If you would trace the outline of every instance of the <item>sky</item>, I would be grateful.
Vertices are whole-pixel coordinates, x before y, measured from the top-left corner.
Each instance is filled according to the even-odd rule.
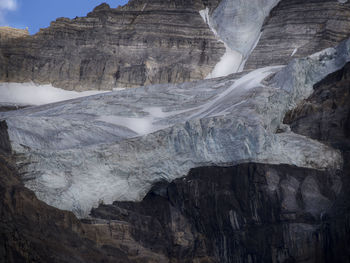
[[[117,7],[117,6],[126,4],[129,0],[0,0],[0,26],[8,26],[25,29],[27,26],[30,34],[34,34],[38,32],[40,28],[44,28],[49,26],[51,21],[55,20],[59,17],[64,17],[73,18],[77,16],[86,16],[86,14],[92,11],[94,7],[104,2],[108,3],[113,8]]]

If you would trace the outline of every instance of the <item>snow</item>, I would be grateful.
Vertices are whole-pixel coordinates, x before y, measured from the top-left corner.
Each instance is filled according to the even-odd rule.
[[[148,118],[130,118],[115,116],[101,116],[98,120],[109,123],[117,125],[123,126],[133,131],[139,135],[143,135],[152,132],[154,128],[152,124],[152,119]]]
[[[0,83],[0,103],[6,103],[26,105],[40,105],[78,98],[98,94],[107,92],[105,91],[93,91],[95,90],[80,92],[63,90],[63,89],[56,88],[51,85],[37,85],[33,83]]]
[[[213,29],[210,23],[209,8],[205,8],[207,9],[200,10],[199,12],[204,21],[210,28],[214,33],[216,36],[217,34],[215,30],[216,29]]]
[[[240,71],[243,58],[242,54],[239,52],[230,48],[219,36],[216,31],[211,24],[210,19],[209,12],[209,8],[205,8],[207,9],[201,10],[199,12],[203,19],[208,25],[211,30],[218,39],[220,41],[224,43],[226,50],[225,54],[222,56],[220,60],[216,65],[213,70],[206,78],[207,79],[221,77]]]
[[[214,78],[226,76],[230,74],[238,72],[240,68],[243,59],[242,54],[238,53],[240,52],[235,51],[230,48],[225,44],[226,50],[225,54],[221,57],[220,61],[216,64],[213,70],[207,77],[208,78]]]
[[[210,16],[208,8],[200,11],[199,12],[201,16],[215,35],[217,39],[225,44],[226,51],[211,73],[207,77],[206,79],[226,76],[230,74],[243,71],[245,63],[251,53],[256,47],[261,36],[261,29],[264,21],[272,9],[280,0],[249,0],[245,1],[227,0],[223,0]]]
[[[256,70],[249,73],[245,75],[237,80],[226,90],[218,95],[207,103],[201,106],[199,111],[192,115],[191,115],[189,119],[194,118],[203,118],[208,116],[218,116],[227,113],[227,108],[224,108],[224,110],[217,112],[217,110],[222,108],[222,105],[225,105],[227,100],[235,101],[235,97],[241,92],[245,92],[251,89],[259,86],[262,80],[273,73],[277,72],[279,70],[285,66],[270,66],[272,67],[267,67]],[[243,100],[231,105],[230,109],[232,109],[232,106],[237,106],[244,102]]]
[[[208,11],[202,11],[202,17],[204,17],[206,21],[209,21],[209,25],[212,30],[217,36],[217,37],[227,45],[229,49],[239,53],[242,57],[240,62],[234,62],[235,65],[239,64],[240,66],[235,68],[236,72],[242,71],[245,63],[249,56],[256,46],[261,36],[261,29],[264,21],[269,14],[273,7],[277,5],[280,0],[248,0],[244,1],[230,0],[222,0],[217,8],[216,8],[210,16]]]

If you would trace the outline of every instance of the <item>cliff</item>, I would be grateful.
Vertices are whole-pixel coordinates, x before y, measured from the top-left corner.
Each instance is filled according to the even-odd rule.
[[[281,0],[277,6],[273,9],[263,25],[260,39],[256,47],[246,62],[245,69],[253,69],[269,65],[284,65],[294,58],[298,58],[307,56],[315,52],[334,46],[350,36],[350,2],[345,1],[321,0],[304,1],[302,0]]]
[[[50,83],[57,87],[72,90],[106,89],[136,87],[149,84],[166,83],[175,83],[203,79],[209,74],[225,50],[224,45],[219,42],[199,14],[198,8],[204,8],[204,4],[200,1],[177,1],[173,0],[168,3],[163,1],[156,1],[140,6],[137,1],[132,1],[129,5],[122,8],[112,9],[106,4],[100,5],[85,17],[78,17],[74,19],[60,18],[51,23],[50,27],[43,29],[35,35],[20,39],[11,39],[0,43],[0,54],[3,58],[0,62],[0,82],[21,82]]]

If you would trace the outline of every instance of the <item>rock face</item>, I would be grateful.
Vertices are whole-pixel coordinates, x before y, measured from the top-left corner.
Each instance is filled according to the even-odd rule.
[[[169,184],[157,184],[141,203],[123,202],[116,202],[112,205],[100,205],[98,209],[93,209],[91,215],[95,218],[92,223],[98,218],[106,220],[115,239],[121,236],[130,236],[152,251],[165,256],[169,262],[347,262],[350,244],[348,239],[350,214],[335,218],[329,214],[342,185],[340,174],[335,174],[283,165],[244,164],[226,168],[205,167],[192,170],[188,176],[176,180]],[[342,248],[346,249],[339,254],[335,254]],[[343,220],[342,226],[335,220]],[[120,228],[121,223],[129,227]]]
[[[246,63],[245,69],[253,69],[269,65],[285,65],[293,58],[298,58],[307,56],[315,52],[334,46],[350,36],[350,2],[343,3],[333,0],[314,0],[310,1],[296,0],[281,0],[279,4],[271,11],[270,16],[266,19],[259,42]]]
[[[329,75],[314,86],[314,93],[306,100],[301,103],[293,110],[287,113],[284,122],[289,125],[294,132],[305,135],[328,144],[342,151],[344,162],[343,172],[344,171],[342,192],[339,199],[333,206],[329,216],[332,222],[322,227],[330,235],[327,239],[328,244],[335,244],[334,248],[327,252],[327,259],[331,262],[349,262],[350,254],[349,226],[350,214],[350,194],[348,190],[350,186],[350,93],[350,65],[346,64],[342,69]]]
[[[328,76],[314,86],[314,93],[308,99],[304,101],[297,107],[288,113],[284,120],[285,123],[290,125],[291,129],[297,133],[310,137],[316,140],[327,142],[334,147],[344,151],[350,151],[350,64],[348,63],[344,68]]]
[[[0,42],[3,42],[10,39],[17,38],[22,38],[28,36],[29,36],[29,34],[27,30],[17,29],[9,27],[0,27]]]
[[[11,39],[0,43],[0,54],[3,58],[0,62],[0,81],[7,82],[33,82],[41,84],[46,84],[50,83],[54,86],[71,90],[106,89],[136,87],[148,84],[184,82],[206,78],[225,51],[224,45],[220,43],[198,13],[199,9],[215,5],[218,1],[173,1],[150,1],[145,3],[140,1],[132,1],[129,5],[122,8],[112,9],[106,4],[100,5],[85,17],[72,19],[60,18],[53,22],[49,28],[43,29],[35,35],[20,39]]]

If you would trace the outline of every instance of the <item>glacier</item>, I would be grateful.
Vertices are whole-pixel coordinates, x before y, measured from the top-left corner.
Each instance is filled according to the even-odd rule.
[[[331,48],[303,59],[296,59],[286,66],[267,67],[253,71],[234,74],[225,77],[180,84],[157,85],[107,93],[8,112],[0,113],[0,119],[6,120],[13,150],[16,154],[18,165],[26,186],[34,191],[39,198],[49,204],[61,209],[73,211],[78,217],[86,217],[91,209],[101,202],[108,203],[115,201],[140,201],[155,182],[164,180],[169,181],[186,175],[191,168],[209,165],[223,166],[247,162],[278,164],[288,164],[317,169],[336,169],[342,166],[342,156],[337,150],[306,137],[292,133],[288,127],[282,123],[285,114],[313,92],[313,85],[329,74],[343,67],[350,59],[350,39],[335,48]]]

